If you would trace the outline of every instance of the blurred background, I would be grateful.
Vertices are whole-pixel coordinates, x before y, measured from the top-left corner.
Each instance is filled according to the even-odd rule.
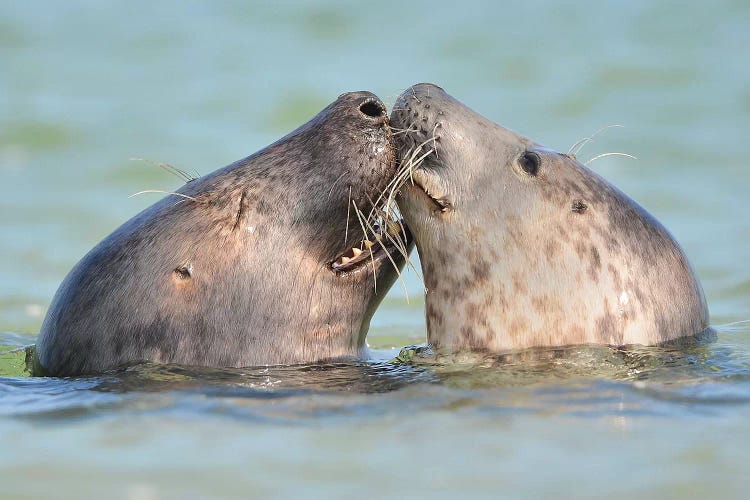
[[[0,2],[0,326],[5,344],[32,343],[57,286],[76,261],[97,242],[160,195],[128,196],[144,189],[175,189],[181,181],[136,157],[167,163],[201,175],[253,153],[304,122],[344,91],[372,90],[389,105],[412,83],[431,81],[489,118],[562,152],[606,125],[623,125],[598,135],[578,155],[583,161],[606,152],[625,152],[639,159],[608,156],[590,165],[652,212],[681,242],[704,284],[714,325],[750,319],[750,271],[749,256],[750,124],[750,4],[745,0],[714,1],[492,2],[463,1],[446,9],[434,1],[337,2],[110,2],[71,0],[63,2]],[[314,477],[342,478],[351,473],[366,483],[394,488],[413,477],[455,491],[492,492],[482,482],[502,461],[507,484],[518,484],[520,467],[533,468],[541,455],[568,459],[569,447],[548,448],[548,438],[560,445],[576,438],[547,435],[548,420],[518,420],[516,433],[504,427],[488,437],[461,427],[460,421],[444,414],[398,428],[399,438],[390,432],[400,418],[372,422],[370,463],[356,462],[355,444],[331,445],[335,430],[308,434],[296,427],[288,439],[307,442],[298,456],[333,453],[332,466]],[[687,460],[670,483],[642,472],[657,486],[701,491],[694,472],[709,469],[729,489],[732,458],[748,453],[713,442],[692,451],[675,451],[701,419],[675,427],[674,422],[643,426],[648,442],[620,441],[625,427],[604,426],[600,457],[612,465],[621,459],[606,452],[618,445],[636,471],[645,446],[655,446],[650,462]],[[425,341],[421,283],[410,273],[405,290],[397,283],[373,320],[369,344],[387,353],[404,345]],[[438,434],[452,428],[451,446],[491,461],[454,481],[440,482],[440,466],[416,467],[420,459],[408,451],[412,433]],[[87,450],[116,449],[104,427],[79,431],[67,426],[58,437],[14,443],[31,455],[43,441],[59,452],[84,441]],[[563,491],[576,460],[558,470],[559,481],[538,485],[537,492]],[[401,476],[361,478],[368,471],[392,463],[403,464]],[[164,489],[135,480],[124,491],[147,499]],[[143,442],[130,458],[110,458],[114,471],[155,451]],[[750,331],[720,336],[720,347],[750,344]],[[511,458],[504,446],[517,435],[525,436],[513,449],[528,445],[531,452]],[[140,432],[121,422],[117,444],[136,439]],[[212,440],[210,425],[197,432],[193,452]],[[180,446],[181,433],[160,436],[159,449]],[[597,469],[604,489],[627,478]],[[30,457],[15,479],[31,478],[37,463]],[[728,418],[724,436],[733,436],[743,420]],[[580,428],[564,419],[556,423],[581,438]],[[432,456],[449,455],[438,443],[426,446]],[[168,469],[166,491],[182,491]],[[263,454],[273,453],[279,443],[268,436]],[[265,436],[286,435],[283,427],[265,428]],[[455,456],[445,462],[452,472],[461,467]],[[629,387],[607,386],[602,390],[628,393]],[[678,420],[682,405],[666,412]],[[259,448],[247,445],[248,462]],[[477,396],[450,393],[458,401]],[[215,473],[207,483],[224,484]],[[472,447],[486,438],[490,448]]]

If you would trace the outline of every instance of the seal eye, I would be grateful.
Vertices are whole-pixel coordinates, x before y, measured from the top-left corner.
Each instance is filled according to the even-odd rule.
[[[360,105],[359,109],[362,113],[368,117],[375,119],[379,118],[384,117],[386,112],[380,104],[373,100],[369,100]]]
[[[541,161],[541,158],[535,153],[526,151],[518,160],[520,166],[526,174],[537,177]]]

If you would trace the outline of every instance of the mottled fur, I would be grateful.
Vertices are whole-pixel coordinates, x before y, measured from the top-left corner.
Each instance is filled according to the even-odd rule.
[[[406,183],[397,202],[415,238],[427,286],[426,309],[429,342],[437,347],[497,351],[535,346],[558,346],[570,344],[653,344],[701,332],[708,327],[708,312],[702,288],[683,251],[663,226],[633,200],[570,156],[551,151],[480,116],[432,84],[420,84],[405,91],[397,102],[390,118],[395,128],[417,130],[397,137],[401,157],[434,134],[434,150],[412,174],[416,184]],[[527,151],[541,159],[535,176],[525,172],[518,161]],[[452,209],[441,212],[423,190],[451,205]]]
[[[43,325],[37,345],[40,364],[51,375],[72,375],[98,372],[141,361],[224,367],[306,362],[359,355],[374,310],[396,278],[396,271],[390,263],[376,260],[347,275],[336,274],[329,265],[340,254],[363,238],[353,214],[348,213],[349,199],[366,208],[395,174],[395,153],[384,105],[370,92],[344,94],[306,124],[256,154],[186,184],[177,192],[190,197],[167,196],[125,223],[93,249],[70,272],[56,294]],[[371,117],[359,108],[369,102]],[[400,267],[404,260],[393,255]]]

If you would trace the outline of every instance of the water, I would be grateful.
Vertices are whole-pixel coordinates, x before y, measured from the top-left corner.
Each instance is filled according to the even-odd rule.
[[[750,319],[748,191],[750,187],[750,69],[744,53],[750,42],[750,3],[736,2],[465,2],[450,11],[428,2],[350,4],[337,2],[256,4],[246,2],[198,3],[4,2],[0,7],[0,268],[0,343],[6,349],[33,343],[49,301],[66,272],[96,242],[156,198],[127,196],[143,189],[174,189],[180,181],[134,157],[167,162],[203,174],[250,154],[306,120],[343,91],[368,89],[391,104],[402,90],[418,81],[432,81],[489,117],[560,151],[606,125],[623,124],[598,136],[578,155],[585,160],[608,151],[625,151],[639,159],[604,157],[591,165],[650,210],[680,240],[703,282],[715,326]],[[497,360],[417,356],[408,364],[389,364],[402,346],[424,342],[423,300],[418,279],[411,273],[404,289],[397,284],[374,318],[368,341],[374,350],[372,362],[343,365],[226,370],[143,366],[107,376],[65,380],[19,377],[0,377],[0,496],[155,498],[223,496],[541,496],[742,496],[750,485],[745,465],[750,457],[750,324],[719,327],[714,341],[661,349],[574,348],[518,354]],[[23,369],[19,353],[3,355],[2,368]]]

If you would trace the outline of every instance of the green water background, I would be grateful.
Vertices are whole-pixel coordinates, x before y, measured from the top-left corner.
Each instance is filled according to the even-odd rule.
[[[0,2],[0,187],[0,344],[13,347],[33,342],[53,293],[68,270],[95,243],[156,198],[128,196],[144,189],[175,189],[180,181],[136,158],[159,160],[202,175],[254,152],[308,119],[343,91],[371,90],[389,104],[412,83],[432,81],[493,120],[560,151],[605,126],[619,124],[582,149],[580,159],[618,150],[639,158],[602,157],[591,166],[649,209],[681,242],[704,284],[714,326],[750,319],[749,219],[750,133],[750,3],[744,1],[466,2],[449,6],[435,2],[110,2],[78,1],[60,2]],[[720,328],[717,341],[683,353],[647,352],[624,359],[606,349],[571,353],[572,359],[476,369],[362,365],[303,370],[207,374],[141,371],[113,380],[106,377],[71,380],[0,378],[0,495],[107,496],[126,498],[293,495],[334,496],[574,495],[583,497],[688,495],[741,496],[750,484],[745,465],[750,457],[750,327]],[[396,284],[374,318],[368,340],[380,360],[390,359],[402,345],[424,342],[423,300],[419,281],[410,273],[405,290]]]

